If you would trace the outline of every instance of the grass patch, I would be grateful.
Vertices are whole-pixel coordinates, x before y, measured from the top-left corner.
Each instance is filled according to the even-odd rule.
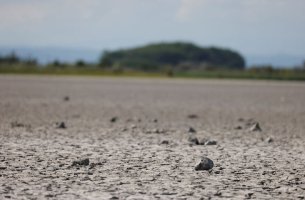
[[[257,69],[235,70],[228,70],[224,69],[212,70],[190,71],[182,72],[184,71],[173,71],[170,75],[166,72],[149,72],[139,71],[124,69],[102,69],[94,65],[88,65],[80,67],[73,65],[60,66],[56,66],[50,65],[46,66],[28,65],[19,64],[17,65],[0,65],[0,74],[15,74],[58,75],[67,75],[90,76],[105,76],[128,77],[168,77],[191,78],[201,78],[234,79],[251,79],[274,80],[292,80],[305,81],[305,70],[299,69],[276,69],[268,70],[256,68]]]

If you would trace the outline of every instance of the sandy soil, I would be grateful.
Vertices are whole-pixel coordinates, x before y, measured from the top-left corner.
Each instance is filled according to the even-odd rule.
[[[305,84],[294,82],[234,81],[204,80],[119,79],[111,78],[11,76],[0,76],[0,199],[224,199],[304,199],[305,195]],[[208,171],[195,171],[195,167],[204,155],[213,160],[214,168]],[[217,145],[197,145],[188,141],[190,135],[201,140],[215,140]],[[261,131],[252,129],[256,122],[260,124]],[[191,126],[197,133],[188,133]],[[62,121],[66,127],[58,127]]]

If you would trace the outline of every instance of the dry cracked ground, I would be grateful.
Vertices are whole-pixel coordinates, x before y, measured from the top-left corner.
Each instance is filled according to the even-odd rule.
[[[296,82],[201,80],[110,78],[0,75],[0,199],[272,199],[304,199],[305,195],[305,84]],[[195,167],[204,155],[214,161],[213,169],[206,171],[196,171]]]

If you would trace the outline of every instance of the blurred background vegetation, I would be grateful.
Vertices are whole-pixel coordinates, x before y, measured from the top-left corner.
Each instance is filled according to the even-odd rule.
[[[242,55],[233,50],[216,47],[203,48],[190,43],[177,42],[173,43],[158,43],[130,49],[123,49],[115,51],[107,51],[103,52],[101,57],[97,63],[88,63],[83,60],[78,60],[73,63],[65,63],[58,60],[55,60],[46,64],[39,64],[35,58],[21,58],[13,52],[7,55],[0,55],[0,73],[5,74],[38,74],[71,75],[93,75],[116,76],[137,76],[160,77],[176,77],[199,78],[221,78],[244,79],[264,79],[287,80],[305,80],[305,62],[300,66],[289,66],[289,68],[277,68],[270,65],[254,66],[246,67],[246,62]]]

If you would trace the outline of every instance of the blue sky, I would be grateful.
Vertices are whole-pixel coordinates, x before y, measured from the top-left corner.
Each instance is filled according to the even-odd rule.
[[[202,46],[208,46],[212,45],[231,48],[245,54],[278,54],[305,55],[305,0],[0,0],[0,46],[65,47],[95,49],[114,49],[133,46],[162,41],[175,41],[180,40],[193,42]]]

